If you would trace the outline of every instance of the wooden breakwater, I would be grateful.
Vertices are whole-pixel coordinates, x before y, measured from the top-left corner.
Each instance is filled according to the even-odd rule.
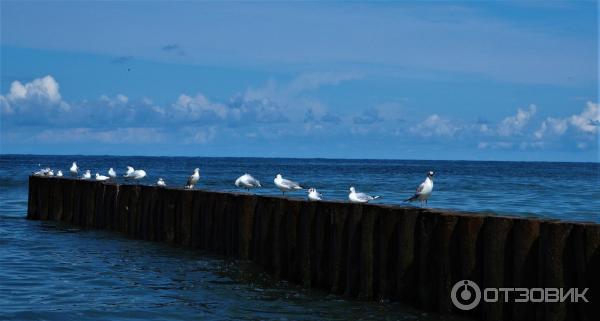
[[[84,228],[106,229],[124,233],[134,238],[163,242],[196,248],[255,262],[276,276],[305,286],[321,288],[336,294],[367,299],[391,299],[410,303],[424,310],[445,314],[458,313],[482,320],[600,320],[600,225],[481,215],[392,206],[352,204],[344,202],[312,202],[276,197],[97,182],[63,178],[30,176],[27,219],[68,222]],[[482,289],[486,287],[507,288],[590,288],[586,296],[590,303],[515,303],[511,302],[481,303],[474,309],[466,312],[454,307],[450,295],[453,284],[462,279],[474,280]]]

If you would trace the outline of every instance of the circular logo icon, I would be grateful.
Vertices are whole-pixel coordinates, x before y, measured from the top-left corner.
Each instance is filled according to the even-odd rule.
[[[451,298],[454,305],[458,308],[462,310],[470,310],[476,307],[479,303],[481,299],[481,290],[475,282],[468,280],[461,280],[454,285],[451,291]]]

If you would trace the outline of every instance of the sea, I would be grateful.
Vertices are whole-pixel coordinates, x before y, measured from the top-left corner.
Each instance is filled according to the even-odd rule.
[[[81,171],[86,169],[106,175],[111,166],[122,176],[127,166],[145,170],[149,176],[137,183],[153,185],[160,176],[172,187],[182,187],[194,168],[200,168],[201,178],[196,188],[219,191],[239,191],[234,184],[235,179],[246,172],[261,180],[263,187],[250,192],[263,195],[282,195],[272,182],[277,173],[308,187],[313,187],[323,194],[325,200],[346,201],[350,186],[368,194],[381,196],[375,203],[405,206],[421,206],[403,201],[411,196],[430,170],[435,172],[433,193],[426,207],[431,208],[495,215],[542,218],[548,220],[600,223],[600,163],[443,161],[435,160],[379,160],[256,158],[164,157],[0,155],[0,320],[360,320],[459,320],[457,317],[439,316],[398,302],[378,301],[370,302],[331,295],[316,289],[307,289],[273,278],[252,263],[159,243],[134,240],[114,232],[87,230],[59,223],[26,220],[28,175],[41,168],[61,169],[66,176],[72,162],[76,161]],[[285,196],[306,199],[306,191],[298,191]]]

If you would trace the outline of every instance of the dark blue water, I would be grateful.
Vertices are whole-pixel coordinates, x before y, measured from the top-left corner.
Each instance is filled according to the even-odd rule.
[[[39,164],[68,172],[71,161],[77,161],[80,168],[105,173],[111,166],[121,173],[127,165],[147,170],[149,177],[141,183],[152,184],[161,176],[172,186],[181,186],[194,167],[200,167],[202,178],[197,188],[226,191],[235,190],[234,179],[247,171],[263,182],[264,187],[255,193],[279,195],[272,181],[277,173],[319,189],[327,199],[345,200],[350,184],[362,191],[383,196],[379,202],[398,204],[411,194],[429,169],[436,172],[434,191],[429,207],[471,211],[484,211],[507,215],[530,216],[573,221],[600,221],[600,163],[560,163],[360,160],[209,158],[42,156],[0,156],[0,319],[33,320],[152,320],[226,319],[383,320],[437,320],[439,316],[421,312],[402,304],[346,300],[317,291],[304,289],[269,277],[251,264],[156,243],[132,240],[115,233],[83,230],[50,222],[25,221],[27,202],[27,177]],[[304,192],[296,192],[291,197],[305,198]]]

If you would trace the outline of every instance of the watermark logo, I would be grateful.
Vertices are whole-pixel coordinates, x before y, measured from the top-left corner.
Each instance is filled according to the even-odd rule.
[[[462,310],[470,310],[476,307],[479,303],[481,299],[481,291],[479,287],[475,282],[468,280],[461,280],[454,285],[451,292],[451,298],[454,305],[458,308]]]
[[[588,289],[571,288],[567,289],[561,288],[484,288],[482,292],[476,283],[470,280],[461,280],[454,285],[451,291],[451,299],[453,303],[458,309],[465,310],[470,310],[474,308],[479,304],[481,300],[488,303],[492,303],[500,301],[521,303],[534,302],[548,303],[549,302],[589,302],[586,296]]]

